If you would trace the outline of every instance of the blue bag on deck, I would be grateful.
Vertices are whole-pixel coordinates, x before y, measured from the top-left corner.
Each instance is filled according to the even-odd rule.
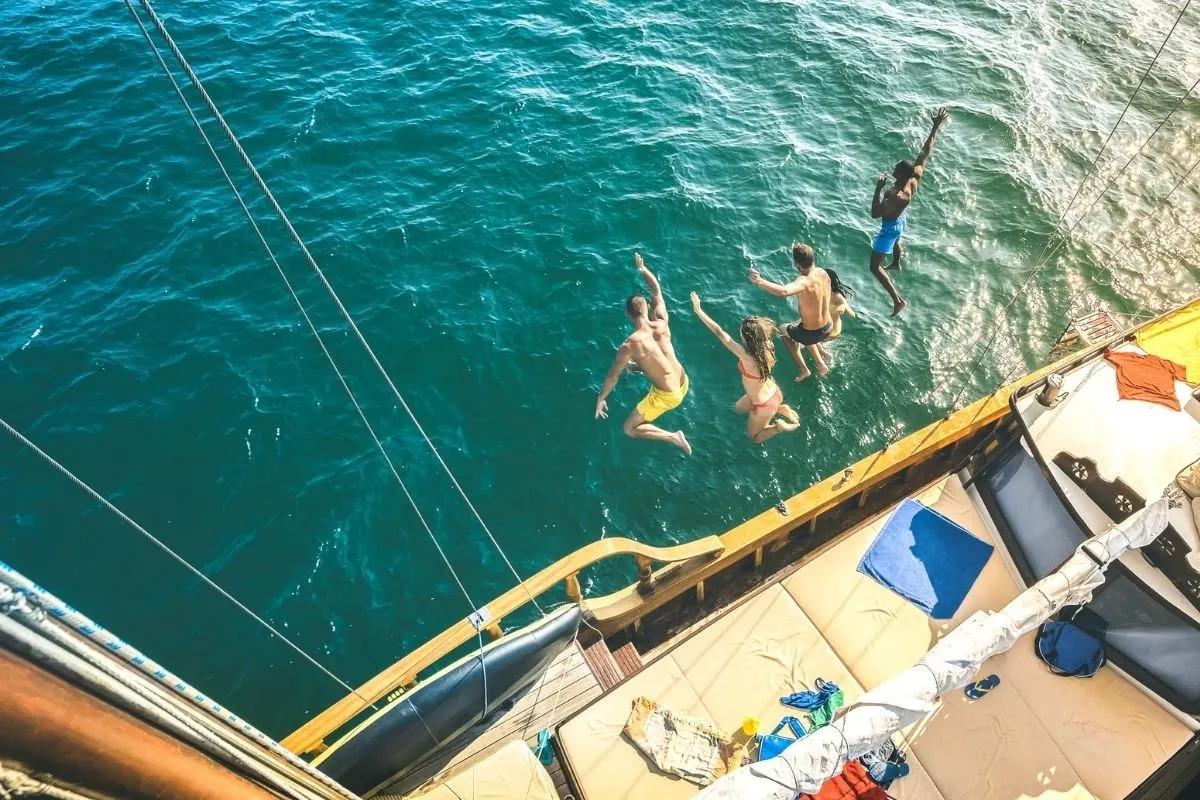
[[[758,760],[760,761],[772,758],[782,753],[786,748],[805,735],[805,730],[799,720],[793,716],[784,716],[771,734],[759,736],[759,753]],[[789,727],[795,738],[778,735],[785,725]]]
[[[1105,648],[1102,641],[1070,621],[1053,621],[1044,623],[1039,629],[1034,639],[1035,653],[1055,674],[1073,677],[1092,677],[1106,662]]]

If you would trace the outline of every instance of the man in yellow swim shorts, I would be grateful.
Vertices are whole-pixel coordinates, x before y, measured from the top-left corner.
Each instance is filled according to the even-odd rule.
[[[692,449],[683,431],[670,432],[652,424],[657,418],[681,404],[689,389],[688,379],[674,352],[668,322],[668,313],[658,280],[646,267],[640,255],[635,253],[635,265],[651,291],[651,302],[639,295],[631,296],[626,303],[626,313],[635,328],[619,348],[597,399],[595,414],[596,419],[607,418],[607,398],[628,366],[635,365],[653,383],[650,391],[629,415],[622,428],[629,437],[670,443],[690,456]]]

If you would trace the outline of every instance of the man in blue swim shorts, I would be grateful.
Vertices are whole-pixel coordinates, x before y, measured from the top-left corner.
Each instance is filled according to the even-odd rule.
[[[894,305],[892,317],[898,315],[908,303],[899,294],[886,270],[893,269],[899,271],[903,250],[900,240],[906,226],[905,212],[919,185],[929,155],[939,129],[949,117],[947,109],[942,107],[933,115],[932,129],[915,161],[904,160],[897,163],[892,173],[895,183],[884,191],[889,179],[886,174],[879,175],[876,185],[871,210],[872,218],[881,219],[881,228],[873,243],[870,264],[871,272],[890,295]],[[893,256],[891,263],[885,266],[883,260],[889,253]]]

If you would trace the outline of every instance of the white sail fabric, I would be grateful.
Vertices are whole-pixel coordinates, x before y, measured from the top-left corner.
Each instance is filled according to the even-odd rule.
[[[968,684],[986,660],[1009,649],[1020,638],[1066,606],[1086,603],[1094,590],[1104,582],[1104,569],[1128,550],[1142,547],[1153,541],[1167,526],[1168,499],[1164,496],[1121,525],[1113,527],[1083,543],[1060,568],[1025,591],[998,612],[978,612],[932,647],[919,663],[865,694],[837,720],[791,745],[777,757],[739,768],[695,796],[697,800],[794,800],[798,794],[817,792],[827,779],[840,774],[846,762],[878,748],[896,732],[922,718],[933,709],[937,696]]]

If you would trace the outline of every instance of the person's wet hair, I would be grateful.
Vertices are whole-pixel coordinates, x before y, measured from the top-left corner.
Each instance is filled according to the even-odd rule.
[[[815,255],[811,246],[797,243],[792,246],[792,253],[794,264],[798,270],[806,270],[812,267],[815,262]]]
[[[900,183],[907,183],[913,176],[915,169],[914,164],[908,160],[902,160],[895,165],[893,172],[893,177]]]
[[[647,315],[648,311],[648,304],[646,299],[639,295],[633,295],[628,298],[626,302],[626,313],[632,319]]]
[[[759,377],[764,378],[770,375],[775,362],[774,343],[775,323],[766,317],[752,316],[744,319],[741,325],[740,332],[744,346],[755,362],[759,373]]]

